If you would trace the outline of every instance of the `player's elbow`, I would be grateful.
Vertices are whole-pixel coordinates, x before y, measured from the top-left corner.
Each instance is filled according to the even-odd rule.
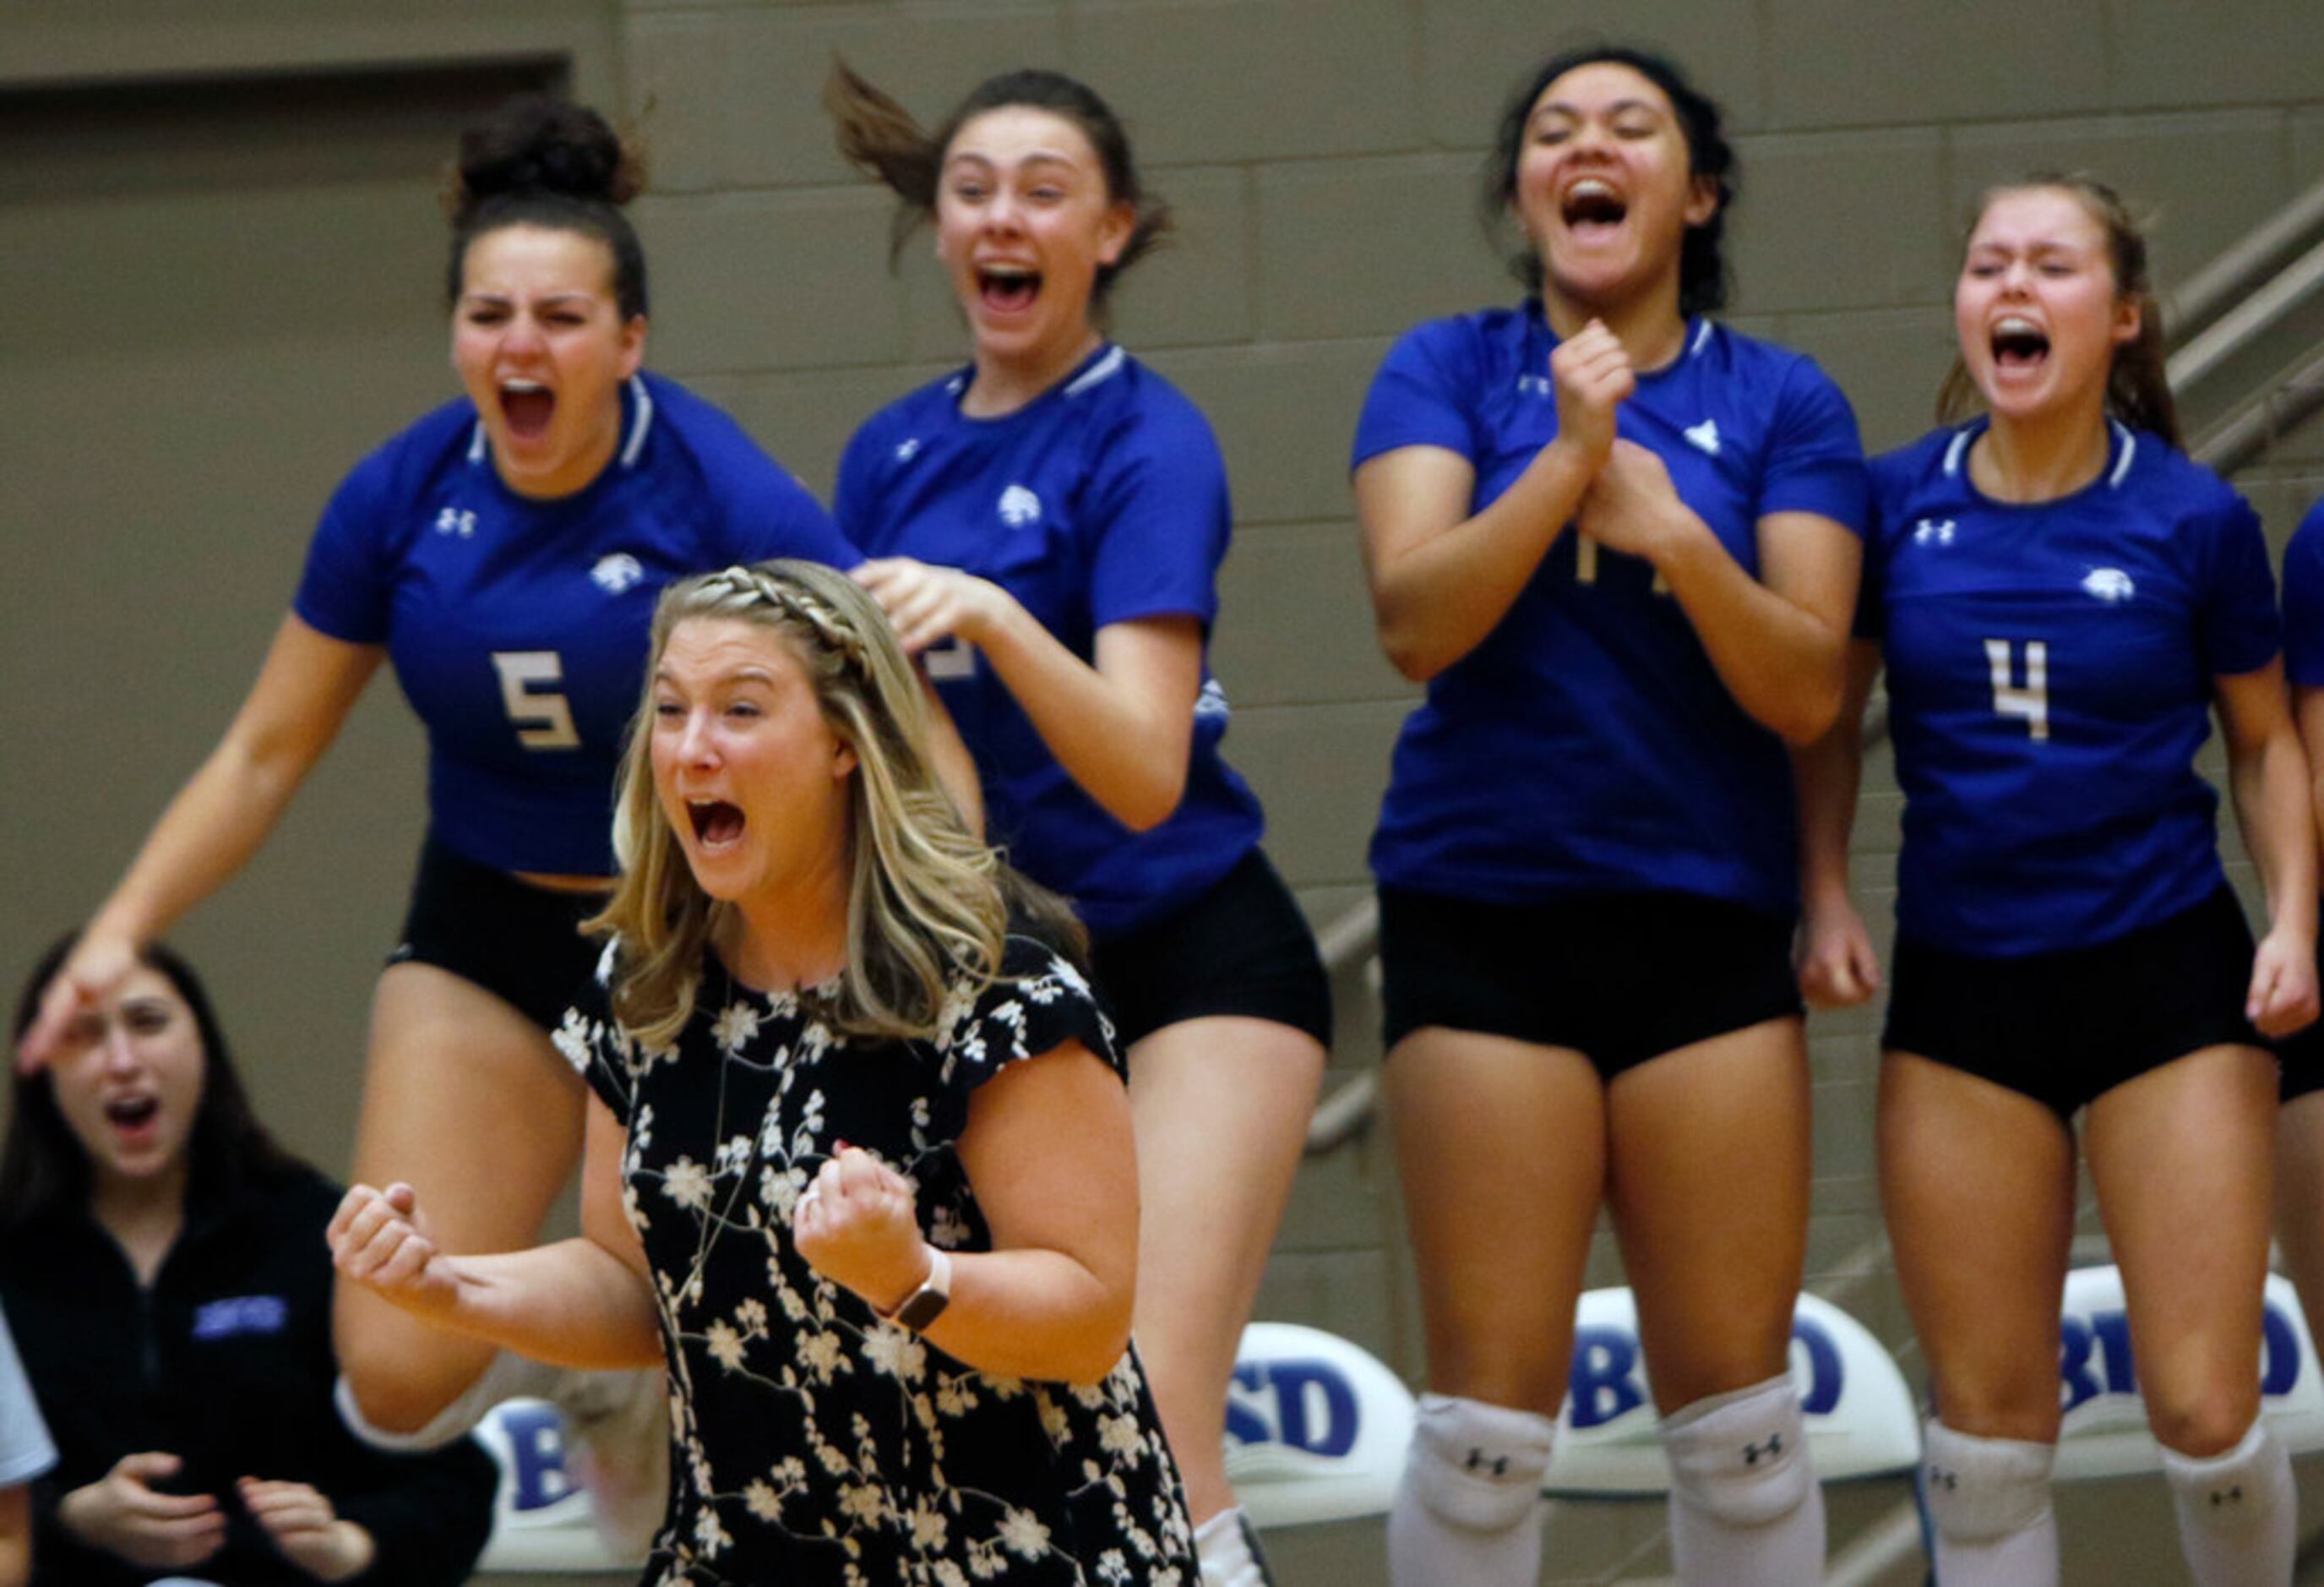
[[[1105,1301],[1093,1308],[1057,1354],[1056,1379],[1072,1384],[1096,1384],[1105,1379],[1119,1363],[1130,1344],[1132,1306],[1126,1286],[1109,1292]]]
[[[1821,741],[1832,729],[1839,717],[1844,690],[1835,687],[1826,690],[1803,691],[1786,701],[1766,724],[1792,749],[1805,749]]]
[[[1161,826],[1175,814],[1183,800],[1186,783],[1188,751],[1183,744],[1167,761],[1157,756],[1136,779],[1115,791],[1114,796],[1105,801],[1109,813],[1132,833],[1145,833]]]

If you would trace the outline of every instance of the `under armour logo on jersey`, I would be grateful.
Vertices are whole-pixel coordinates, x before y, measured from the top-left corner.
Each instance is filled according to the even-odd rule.
[[[1004,522],[1012,527],[1021,528],[1038,522],[1042,513],[1041,501],[1031,490],[1020,484],[1011,484],[1002,493],[998,504],[999,514]]]
[[[1917,544],[1925,545],[1932,543],[1941,546],[1950,546],[1955,541],[1956,521],[1950,519],[1941,521],[1924,518],[1920,521],[1913,532],[1913,540]]]
[[[1519,394],[1541,397],[1554,396],[1553,382],[1546,376],[1538,374],[1523,374],[1518,377],[1517,384]]]
[[[1508,1456],[1495,1457],[1489,1462],[1480,1448],[1471,1448],[1464,1464],[1471,1472],[1489,1470],[1491,1475],[1499,1477],[1507,1475]]]
[[[2118,568],[2102,567],[2090,570],[2081,582],[2081,589],[2095,598],[2109,603],[2119,603],[2132,599],[2135,591],[2135,583],[2126,572]]]
[[[1747,1466],[1756,1466],[1762,1458],[1773,1459],[1781,1454],[1783,1448],[1782,1435],[1778,1433],[1772,1435],[1764,1444],[1747,1443],[1744,1449]]]
[[[915,457],[922,444],[918,438],[907,438],[893,448],[893,458],[899,463],[908,463]]]
[[[1690,443],[1707,455],[1716,457],[1720,451],[1720,435],[1715,419],[1708,418],[1698,425],[1685,428],[1682,433]]]
[[[1926,1486],[1950,1491],[1959,1490],[1959,1473],[1932,1464],[1926,1471]]]
[[[446,507],[439,512],[434,526],[437,532],[466,539],[474,537],[476,515],[474,511]]]
[[[2240,1485],[2235,1485],[2224,1490],[2214,1490],[2209,1496],[2210,1505],[2216,1509],[2233,1503],[2240,1503],[2244,1496]]]
[[[613,553],[602,558],[592,569],[591,577],[594,583],[610,594],[618,595],[641,582],[645,577],[643,568],[634,557],[626,553]]]

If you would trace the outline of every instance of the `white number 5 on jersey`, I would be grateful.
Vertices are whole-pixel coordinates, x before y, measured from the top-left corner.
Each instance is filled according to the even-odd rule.
[[[2049,737],[2046,683],[2047,642],[2029,640],[2024,645],[2024,683],[2022,687],[2012,683],[2015,670],[2011,642],[2001,639],[1986,639],[1984,645],[1990,669],[1996,714],[2001,716],[2022,718],[2028,723],[2029,736],[2034,741],[2045,741]]]
[[[562,750],[580,747],[567,698],[561,692],[537,689],[530,686],[561,684],[561,657],[554,650],[493,652],[492,660],[498,673],[504,706],[521,743],[531,750]]]

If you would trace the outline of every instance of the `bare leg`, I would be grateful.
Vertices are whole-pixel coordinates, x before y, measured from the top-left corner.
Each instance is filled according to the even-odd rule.
[[[578,1162],[585,1101],[584,1084],[539,1028],[493,994],[434,966],[403,963],[385,971],[376,992],[354,1174],[365,1183],[410,1182],[418,1191],[441,1243],[454,1252],[499,1251],[535,1241],[549,1209]],[[410,1431],[423,1426],[479,1376],[495,1353],[493,1347],[442,1332],[355,1287],[341,1285],[335,1296],[335,1334],[342,1370],[366,1420],[385,1431]]]
[[[1609,1198],[1640,1317],[1641,1340],[1658,1409],[1666,1415],[1702,1398],[1756,1384],[1786,1370],[1793,1315],[1803,1270],[1810,1178],[1810,1086],[1801,1021],[1789,1018],[1726,1034],[1652,1060],[1615,1078],[1607,1097],[1611,1159]]]
[[[1141,1206],[1135,1336],[1196,1525],[1235,1504],[1222,1462],[1226,1397],[1241,1333],[1255,1300],[1272,1241],[1301,1157],[1324,1061],[1323,1047],[1294,1028],[1250,1017],[1210,1017],[1171,1024],[1138,1041],[1130,1054],[1130,1094],[1139,1151]]]
[[[2124,1286],[2140,1383],[2173,1494],[2183,1548],[2195,1580],[2204,1587],[2291,1580],[2296,1541],[2296,1501],[2287,1453],[2257,1421],[2264,1282],[2276,1121],[2276,1065],[2255,1047],[2221,1046],[2200,1051],[2115,1087],[2092,1103],[2087,1131],[2088,1155]]]
[[[2155,1435],[2163,1445],[2194,1456],[2213,1455],[2235,1444],[2256,1416],[2275,1115],[2273,1061],[2258,1048],[2215,1047],[2191,1055],[2111,1089],[2090,1104],[2086,1149],[2111,1244],[2123,1278],[2139,1379]]]
[[[1802,1020],[1791,1016],[1719,1036],[1666,1054],[1618,1075],[1609,1087],[1609,1203],[1638,1309],[1641,1338],[1674,1479],[1670,1509],[1673,1559],[1680,1582],[1735,1587],[1788,1584],[1821,1577],[1824,1550],[1823,1509],[1806,1450],[1798,1398],[1788,1374],[1788,1345],[1804,1259],[1810,1177],[1810,1087]]]
[[[2310,1092],[2281,1108],[2276,1127],[2276,1166],[2274,1189],[2274,1220],[2279,1247],[2312,1330],[2324,1330],[2324,1092]]]
[[[1579,1053],[1485,1035],[1426,1027],[1397,1043],[1385,1071],[1427,1326],[1428,1386],[1388,1526],[1390,1575],[1398,1587],[1518,1587],[1538,1579],[1542,1548],[1541,1474],[1550,1462],[1552,1421],[1566,1392],[1577,1298],[1604,1180],[1605,1096],[1593,1066]]]
[[[2042,1102],[1918,1056],[1889,1053],[1883,1065],[1879,1103],[1879,1163],[1886,1213],[1901,1288],[1932,1372],[1938,1416],[1928,1430],[1929,1499],[1940,1578],[1968,1587],[2028,1587],[2056,1583],[2060,1566],[2047,1481],[2059,1427],[2058,1317],[2074,1216],[2074,1140],[2067,1125]]]

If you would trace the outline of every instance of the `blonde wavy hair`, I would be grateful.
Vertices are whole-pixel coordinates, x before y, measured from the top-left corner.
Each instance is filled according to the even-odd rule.
[[[644,696],[625,749],[613,830],[622,877],[605,909],[582,924],[586,933],[620,939],[611,997],[616,1019],[629,1034],[652,1047],[671,1045],[693,1017],[706,955],[733,909],[698,886],[656,793],[651,755],[654,678],[676,626],[691,619],[742,621],[778,633],[806,670],[826,725],[854,752],[858,765],[851,776],[845,968],[816,1011],[835,1029],[855,1037],[929,1038],[937,1033],[952,981],[964,974],[980,988],[998,977],[1012,913],[1076,958],[1084,947],[1080,927],[1061,901],[1013,872],[968,828],[933,767],[922,684],[876,604],[844,574],[820,564],[788,558],[696,576],[669,586],[655,608]]]

